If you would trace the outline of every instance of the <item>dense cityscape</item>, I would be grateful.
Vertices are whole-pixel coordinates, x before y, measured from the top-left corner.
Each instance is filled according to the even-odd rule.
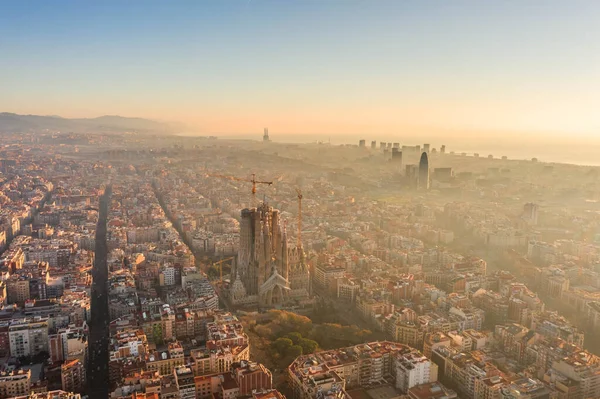
[[[286,145],[267,129],[252,140],[181,136],[135,131],[76,133],[49,128],[0,131],[0,398],[102,399],[583,399],[600,398],[600,168],[544,162],[535,158],[518,160],[499,154],[455,153],[452,143],[380,142],[375,135],[353,144],[336,145],[325,142]]]

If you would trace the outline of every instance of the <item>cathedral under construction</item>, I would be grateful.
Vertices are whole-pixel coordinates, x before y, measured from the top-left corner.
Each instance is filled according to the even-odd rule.
[[[260,308],[271,308],[288,306],[301,303],[308,300],[310,295],[310,278],[301,242],[296,245],[289,246],[287,236],[285,224],[281,219],[279,211],[264,203],[255,208],[241,210],[240,233],[240,240],[238,258],[231,275],[230,300],[233,305],[252,306],[256,305]]]

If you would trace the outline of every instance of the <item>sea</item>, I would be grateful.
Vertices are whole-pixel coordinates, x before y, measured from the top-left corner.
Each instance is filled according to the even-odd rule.
[[[452,151],[458,154],[465,153],[469,155],[477,153],[482,157],[492,156],[497,159],[505,156],[509,159],[526,160],[537,158],[539,162],[568,164],[592,166],[600,166],[600,134],[596,137],[565,136],[559,137],[519,137],[515,135],[507,136],[500,135],[494,138],[473,136],[469,137],[431,137],[427,138],[403,136],[379,135],[368,135],[286,134],[278,135],[271,133],[270,138],[272,142],[287,143],[322,143],[334,145],[351,144],[358,144],[359,140],[364,139],[368,148],[372,141],[377,141],[377,147],[380,141],[389,142],[397,142],[401,145],[422,145],[427,142],[434,148],[439,149],[441,145],[445,145],[447,154]],[[262,141],[262,135],[234,134],[214,135],[222,139],[233,139]],[[182,136],[206,136],[205,134],[189,133],[183,133]]]

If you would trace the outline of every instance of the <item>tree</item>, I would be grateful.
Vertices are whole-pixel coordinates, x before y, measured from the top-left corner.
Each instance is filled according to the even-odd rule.
[[[298,345],[292,345],[287,351],[287,356],[288,356],[294,359],[303,354],[303,350],[302,346]]]
[[[372,332],[368,330],[361,329],[356,326],[342,326],[339,324],[326,323],[315,326],[310,337],[319,343],[320,346],[324,348],[331,348],[349,345],[355,345],[370,340]]]
[[[305,338],[301,338],[297,344],[302,347],[302,353],[305,354],[310,354],[315,352],[318,348],[318,344],[316,341],[309,339]]]
[[[271,345],[271,349],[277,353],[281,355],[285,355],[289,349],[289,348],[293,346],[293,343],[291,339],[287,338],[278,338],[278,339],[274,341]]]
[[[295,345],[299,344],[300,340],[302,340],[302,334],[301,334],[298,332],[291,332],[286,335],[287,338],[291,339],[291,340]]]
[[[254,330],[256,334],[260,337],[265,338],[269,338],[269,339],[273,336],[273,332],[269,326],[270,325],[260,324],[255,326]]]
[[[320,296],[313,309],[312,320],[319,323],[330,322],[336,322],[339,320],[339,316],[336,312],[335,308],[332,303],[332,302]]]
[[[312,322],[309,318],[290,312],[278,310],[270,310],[256,322],[267,324],[272,332],[272,339],[283,336],[292,332],[297,332],[304,336],[308,335],[313,327]]]

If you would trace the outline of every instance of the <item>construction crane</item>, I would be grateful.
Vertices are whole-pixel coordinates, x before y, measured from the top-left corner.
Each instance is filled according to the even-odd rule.
[[[298,211],[297,232],[297,247],[299,250],[302,246],[301,231],[302,233],[302,201],[303,197],[302,193],[300,189],[296,188],[297,195],[298,201]]]
[[[222,264],[225,262],[236,259],[234,258],[236,257],[230,257],[223,259],[213,263],[212,266],[214,266],[219,265],[220,275],[220,283],[222,286],[223,282],[223,269]]]
[[[260,181],[256,180],[256,176],[253,172],[251,179],[234,177],[235,176],[231,176],[216,174],[208,174],[208,176],[226,179],[228,180],[235,181],[248,182],[252,183],[252,205],[254,206],[256,203],[256,184],[264,184],[269,186],[273,184],[273,181]]]

